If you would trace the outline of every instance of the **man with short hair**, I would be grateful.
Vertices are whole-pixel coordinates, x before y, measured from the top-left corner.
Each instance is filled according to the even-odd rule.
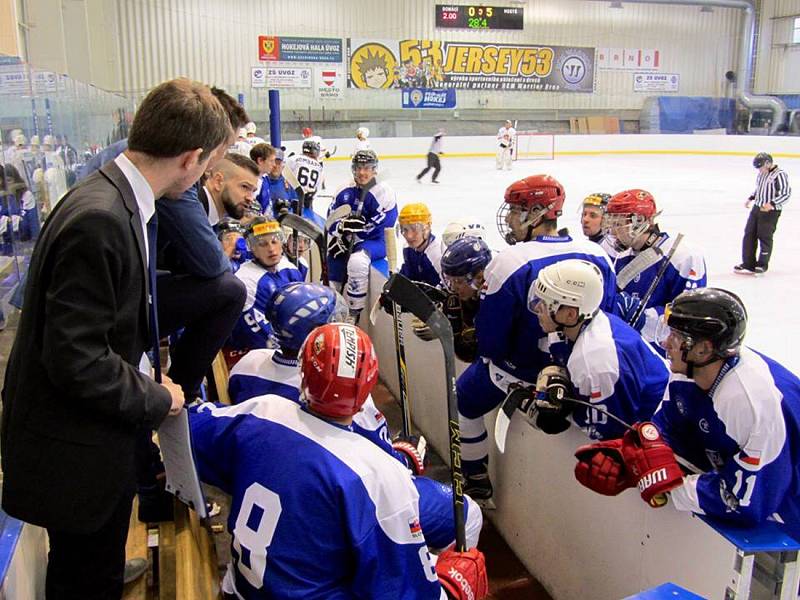
[[[51,214],[42,231],[31,262],[24,306],[5,378],[2,420],[3,509],[10,515],[47,529],[50,544],[46,589],[47,598],[111,599],[121,597],[126,538],[136,477],[134,447],[143,430],[158,427],[168,413],[177,414],[184,405],[184,392],[166,376],[161,384],[153,381],[145,351],[157,341],[152,295],[155,276],[155,202],[173,202],[204,173],[215,151],[225,143],[230,126],[227,114],[206,85],[179,78],[156,86],[141,103],[131,127],[128,150],[71,190]]]
[[[261,214],[270,214],[269,189],[268,176],[273,171],[276,161],[276,149],[267,143],[258,143],[253,146],[250,151],[250,158],[257,164],[259,173],[259,187],[257,192],[255,198],[261,208]]]
[[[217,226],[222,218],[226,216],[236,219],[242,219],[245,215],[246,210],[253,201],[258,184],[259,168],[255,162],[246,156],[229,152],[210,172],[199,195],[201,203],[207,208],[208,220],[213,228]]]
[[[752,205],[746,224],[742,245],[742,263],[734,267],[734,272],[741,274],[758,274],[767,272],[772,252],[774,234],[783,209],[791,196],[788,175],[775,164],[771,155],[763,152],[754,157],[753,165],[758,171],[755,190],[750,196],[745,204],[746,209]],[[760,245],[760,251],[756,259],[756,251]]]

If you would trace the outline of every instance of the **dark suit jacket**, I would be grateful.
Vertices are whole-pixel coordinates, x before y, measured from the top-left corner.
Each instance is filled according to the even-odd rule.
[[[11,515],[28,522],[66,532],[89,533],[100,529],[123,494],[132,494],[135,487],[135,434],[144,427],[158,427],[171,405],[169,392],[138,371],[138,364],[149,340],[147,304],[148,281],[143,236],[137,204],[131,187],[115,163],[108,163],[69,192],[49,217],[41,233],[30,264],[22,315],[6,372],[0,437],[4,478],[2,494],[2,507]]]

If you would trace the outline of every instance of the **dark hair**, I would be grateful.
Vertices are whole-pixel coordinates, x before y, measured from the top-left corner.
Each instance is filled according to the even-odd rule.
[[[251,159],[239,153],[229,152],[219,164],[216,170],[226,170],[224,163],[226,161],[240,168],[246,169],[256,176],[260,176],[258,165]]]
[[[266,159],[275,154],[276,152],[275,148],[269,144],[265,143],[260,143],[253,146],[250,151],[250,158],[254,161],[258,162],[258,159]]]
[[[218,100],[227,114],[234,132],[244,126],[251,120],[243,106],[235,99],[220,88],[212,87],[211,92]]]
[[[222,106],[205,84],[185,79],[175,79],[160,84],[148,93],[136,112],[128,139],[128,149],[157,158],[171,158],[199,148],[203,151],[199,159],[204,161],[209,154],[227,140],[230,134],[230,121]]]

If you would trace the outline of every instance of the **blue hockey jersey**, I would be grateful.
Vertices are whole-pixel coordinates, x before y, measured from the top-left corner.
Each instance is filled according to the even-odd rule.
[[[572,348],[566,366],[579,398],[622,419],[629,424],[650,419],[661,401],[669,378],[669,371],[664,361],[638,333],[619,318],[599,311],[581,331]],[[600,440],[622,437],[626,430],[623,425],[592,408],[577,405],[571,415],[574,423],[593,439]]]
[[[378,183],[366,193],[361,213],[367,222],[363,233],[356,235],[354,248],[359,250],[366,240],[384,244],[384,228],[394,227],[398,212],[395,192],[384,183]],[[355,214],[363,191],[352,180],[339,190],[329,208],[329,213],[340,206],[349,205]],[[336,235],[336,224],[333,224],[328,232],[332,235]]]
[[[668,385],[668,392],[652,420],[674,451],[707,473],[685,476],[683,485],[671,492],[671,499],[676,508],[749,524],[762,521],[776,514],[800,535],[800,379],[775,361],[743,346],[739,356],[728,360],[710,390],[706,392],[684,376],[673,374]]]
[[[649,341],[655,340],[655,334],[658,321],[666,305],[684,291],[707,286],[706,267],[703,255],[684,240],[682,240],[671,259],[661,279],[647,303],[647,308],[645,312],[646,322],[641,334]],[[662,265],[663,259],[642,271],[621,290],[636,298],[643,298]],[[615,271],[618,275],[639,253],[628,251],[618,256],[614,264]],[[669,252],[675,240],[666,233],[662,233],[657,243],[657,248],[665,255]]]
[[[542,268],[566,259],[584,259],[598,266],[603,276],[604,294],[601,308],[609,313],[615,305],[616,279],[610,260],[600,246],[587,240],[574,240],[570,237],[540,236],[529,242],[519,243],[496,254],[484,272],[485,282],[475,323],[478,343],[478,355],[488,361],[492,381],[502,389],[515,380],[534,382],[539,372],[548,362],[546,335],[542,330],[536,317],[527,308],[528,290]]]
[[[205,404],[192,411],[190,425],[200,478],[233,496],[228,524],[232,536],[233,581],[236,593],[246,599],[274,598],[323,599],[383,598],[445,598],[427,550],[419,519],[418,495],[406,468],[354,432],[311,415],[296,403],[278,396],[265,396],[226,408]]]
[[[420,281],[433,286],[439,286],[441,283],[441,258],[444,250],[442,242],[433,235],[431,235],[428,243],[424,250],[421,252],[409,247],[403,248],[403,262],[400,273],[413,281]]]
[[[301,272],[284,256],[273,270],[267,270],[253,259],[243,264],[234,275],[246,285],[247,295],[242,314],[235,325],[226,347],[235,350],[243,350],[266,347],[272,330],[265,317],[265,311],[276,290],[292,282],[301,282],[306,279]]]

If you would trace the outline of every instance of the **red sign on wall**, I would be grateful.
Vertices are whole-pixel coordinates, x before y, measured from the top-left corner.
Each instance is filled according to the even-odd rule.
[[[264,61],[275,61],[279,60],[279,50],[278,37],[274,36],[258,36],[259,56],[259,60]]]

